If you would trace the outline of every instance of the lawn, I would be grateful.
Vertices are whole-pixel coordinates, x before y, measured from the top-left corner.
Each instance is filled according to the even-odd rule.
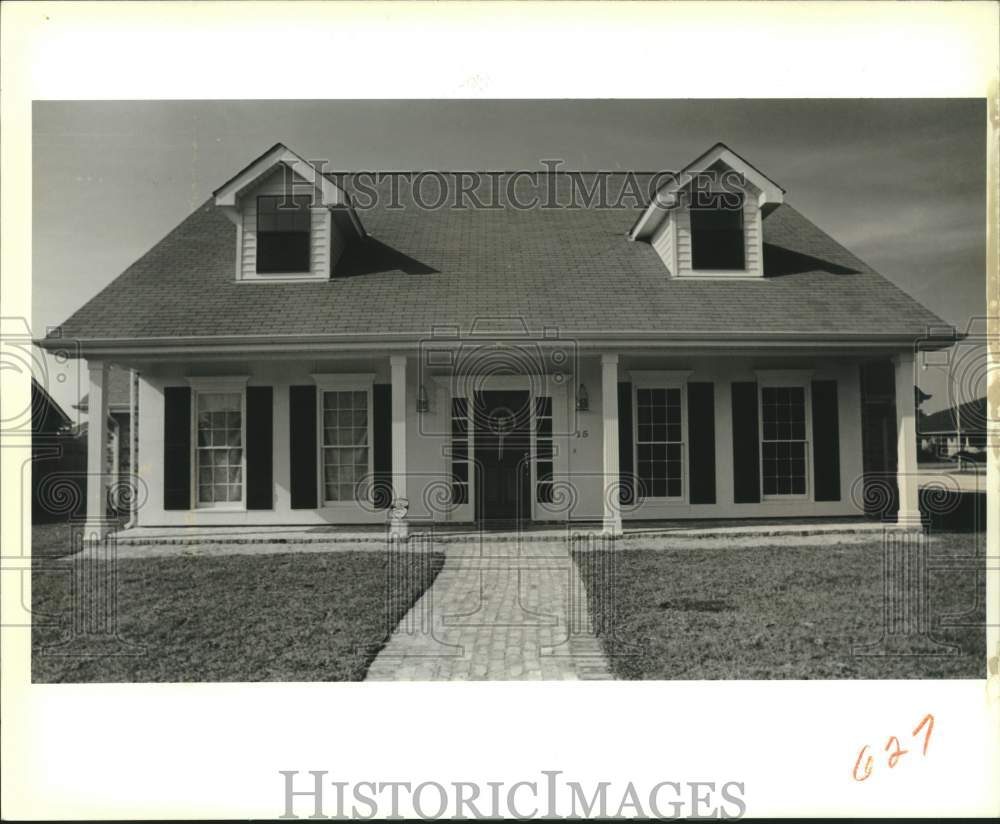
[[[32,583],[32,605],[34,613],[32,679],[37,682],[359,681],[395,625],[432,581],[444,562],[438,553],[398,557],[394,580],[403,580],[387,599],[389,552],[377,550],[248,556],[172,557],[120,560],[117,564],[117,628],[132,654],[63,655],[51,648],[70,637],[72,560],[36,560]]]
[[[877,657],[855,655],[851,647],[878,641],[882,634],[882,550],[879,542],[811,547],[714,548],[675,550],[625,549],[608,552],[574,552],[584,579],[595,625],[616,676],[628,679],[985,678],[985,611],[983,535],[938,535],[930,555],[953,569],[933,568],[929,574],[929,601],[933,639],[958,646],[955,655],[900,655]],[[613,569],[613,597],[601,597],[600,571]],[[942,627],[941,618],[969,612],[962,627]],[[978,563],[958,559],[974,557],[978,548]]]
[[[42,557],[53,558],[69,554],[72,550],[72,534],[68,523],[51,523],[53,524],[35,525],[31,527],[32,555],[36,558]]]

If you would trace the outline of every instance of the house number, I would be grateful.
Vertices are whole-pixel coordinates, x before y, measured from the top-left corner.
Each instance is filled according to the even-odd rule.
[[[578,430],[574,433],[576,438],[585,438],[583,439],[589,438],[589,430]]]

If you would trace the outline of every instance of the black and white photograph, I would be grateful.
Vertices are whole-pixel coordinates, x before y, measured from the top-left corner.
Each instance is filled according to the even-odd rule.
[[[237,724],[269,766],[257,774],[241,759],[244,780],[267,785],[271,817],[401,817],[381,782],[405,778],[407,817],[517,817],[749,817],[804,808],[754,800],[754,776],[805,743],[757,758],[749,747],[773,717],[787,740],[807,706],[833,707],[839,750],[817,757],[838,800],[812,810],[900,815],[965,769],[952,757],[947,780],[933,761],[939,737],[981,752],[997,730],[962,726],[977,708],[918,696],[979,695],[994,712],[999,699],[996,568],[998,409],[996,97],[934,90],[903,94],[480,94],[490,76],[472,73],[448,92],[364,94],[358,63],[332,59],[330,94],[149,94],[41,94],[18,100],[24,200],[5,182],[5,236],[24,238],[26,302],[3,306],[5,645],[17,633],[25,694],[42,701],[18,723],[19,737],[45,726],[49,753],[62,717],[101,737],[99,701],[111,724],[152,723],[145,748],[192,727],[212,753],[236,739],[196,717]],[[327,707],[323,728],[368,765],[381,742],[450,733],[452,746],[477,750],[464,777],[426,763],[415,774],[358,772],[272,746],[280,715]],[[699,752],[689,775],[642,773],[582,773],[562,750],[587,752],[587,729],[602,727],[595,753],[655,722],[662,708]],[[503,730],[547,742],[491,795],[477,766]],[[695,726],[713,741],[738,736],[739,769],[701,753]],[[556,713],[562,699],[581,736],[555,739],[533,713]],[[928,798],[924,809],[980,814],[998,801],[977,792],[961,807]],[[235,37],[225,41],[227,71],[238,72],[255,54]],[[452,705],[468,719],[442,719],[421,697]],[[205,793],[186,806],[153,815],[203,815]],[[760,726],[745,734],[733,719],[742,703]],[[124,802],[102,817],[150,817]],[[283,79],[289,54],[267,56]]]
[[[981,101],[460,101],[39,103],[34,107],[36,324],[49,330],[37,343],[79,381],[67,406],[87,420],[55,431],[65,455],[34,474],[39,543],[51,564],[36,574],[33,609],[55,617],[80,609],[95,624],[35,626],[32,665],[36,681],[698,679],[982,677],[984,669],[985,389],[985,104]],[[64,565],[104,571],[75,590]]]

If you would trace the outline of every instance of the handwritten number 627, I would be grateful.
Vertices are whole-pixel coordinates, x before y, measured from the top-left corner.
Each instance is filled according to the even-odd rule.
[[[853,779],[860,782],[869,778],[872,773],[874,765],[874,757],[867,753],[870,746],[866,744],[859,752],[852,774]],[[896,767],[902,757],[910,751],[907,749],[903,749],[897,736],[893,735],[887,739],[883,752],[888,753],[887,760],[888,767],[892,769]],[[916,739],[923,730],[923,740],[922,755],[926,757],[932,731],[934,726],[934,717],[929,712],[912,731],[911,736]]]

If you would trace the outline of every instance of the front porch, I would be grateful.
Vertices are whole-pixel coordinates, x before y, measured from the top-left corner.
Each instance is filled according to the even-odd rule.
[[[540,540],[574,530],[613,537],[724,534],[769,535],[767,524],[786,531],[881,529],[862,520],[874,483],[898,489],[900,525],[919,524],[912,355],[898,354],[890,371],[895,390],[893,467],[870,468],[861,445],[865,428],[861,367],[872,353],[779,355],[739,349],[715,355],[693,348],[687,356],[669,349],[659,353],[579,352],[575,343],[547,339],[527,343],[479,342],[463,354],[464,341],[450,340],[415,354],[335,355],[318,353],[224,360],[134,361],[134,438],[130,529],[116,537],[123,543],[159,542],[362,543],[433,529],[438,540],[484,532],[476,525],[501,519]],[[108,361],[90,360],[91,437],[89,448],[88,531],[96,539],[107,529],[106,392]]]

